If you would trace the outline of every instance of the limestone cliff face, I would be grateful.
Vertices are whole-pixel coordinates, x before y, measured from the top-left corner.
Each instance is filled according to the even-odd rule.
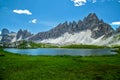
[[[113,28],[108,24],[104,22],[105,21],[99,19],[96,15],[95,13],[90,13],[89,15],[82,20],[79,20],[77,23],[76,21],[70,22],[68,23],[67,21],[62,24],[63,23],[61,23],[54,28],[50,30],[45,32],[41,32],[30,38],[29,40],[33,41],[37,40],[41,40],[53,38],[53,39],[57,38],[61,36],[65,33],[67,32],[68,33],[72,34],[83,31],[87,30],[91,30],[92,34],[91,37],[95,39],[96,39],[104,35],[107,35],[114,32]]]

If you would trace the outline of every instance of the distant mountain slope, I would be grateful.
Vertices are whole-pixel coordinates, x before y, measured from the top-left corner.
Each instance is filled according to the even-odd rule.
[[[78,22],[72,21],[74,22],[64,22],[62,25],[61,23],[57,26],[54,28],[50,30],[45,32],[41,32],[35,35],[28,39],[31,41],[46,43],[53,43],[58,44],[65,43],[63,44],[72,43],[91,44],[96,42],[99,41],[100,38],[104,36],[105,37],[107,37],[109,34],[109,37],[113,35],[115,32],[111,26],[98,18],[95,13],[91,13],[81,21],[80,19]]]
[[[31,36],[32,36],[32,34],[26,30],[22,30],[20,29],[17,33],[13,32],[9,32],[9,30],[7,29],[2,29],[2,32],[0,38],[1,36],[0,42],[8,42],[6,43],[14,42],[22,40],[25,40]]]

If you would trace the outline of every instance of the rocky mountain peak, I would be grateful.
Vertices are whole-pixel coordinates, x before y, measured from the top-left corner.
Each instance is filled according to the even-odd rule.
[[[95,13],[90,13],[90,14],[82,20],[85,22],[96,21],[100,21],[99,20]]]
[[[95,13],[90,13],[87,17],[87,18],[98,19],[98,18]]]
[[[24,39],[30,37],[32,34],[26,30],[24,30],[20,29],[17,33],[16,38],[19,39],[19,38]]]
[[[1,42],[11,42],[11,41],[15,35],[15,32],[14,34],[7,29],[5,28],[3,28],[1,32],[1,37],[2,37],[0,41]]]
[[[2,28],[1,34],[2,36],[7,35],[9,34],[9,30],[5,28],[3,30]]]
[[[110,33],[114,32],[114,31],[110,25],[106,23],[101,19],[101,20],[97,17],[95,13],[90,13],[89,15],[82,20],[80,20],[77,22],[75,21],[71,22],[67,22],[67,21],[63,23],[61,23],[54,28],[48,31],[44,32],[40,32],[34,36],[29,39],[30,40],[34,40],[32,41],[37,40],[52,39],[53,39],[57,38],[61,36],[65,33],[73,34],[76,33],[83,31],[90,30],[92,34],[91,37],[95,39],[96,39],[104,35],[106,35]]]

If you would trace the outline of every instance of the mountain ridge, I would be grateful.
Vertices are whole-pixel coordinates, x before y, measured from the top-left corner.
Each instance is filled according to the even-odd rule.
[[[74,21],[72,22],[68,22],[66,21],[63,23],[58,24],[57,26],[49,30],[44,32],[40,32],[34,35],[29,32],[26,30],[21,30],[21,29],[16,33],[14,33],[14,35],[11,34],[9,30],[3,29],[2,34],[6,34],[4,35],[0,35],[2,36],[1,41],[2,42],[14,42],[22,40],[30,41],[38,43],[48,43],[64,45],[65,44],[87,44],[104,45],[108,45],[114,43],[114,41],[112,40],[116,39],[115,41],[119,43],[119,39],[118,38],[114,38],[115,36],[119,37],[120,31],[120,27],[115,30],[108,24],[106,23],[101,19],[99,19],[95,13],[91,13],[86,17],[82,19],[84,20],[79,20],[78,22]]]
[[[61,23],[54,28],[50,30],[45,32],[41,32],[30,38],[29,40],[33,41],[37,40],[41,40],[41,41],[45,39],[48,39],[53,38],[53,39],[57,38],[61,36],[67,32],[71,34],[72,34],[82,31],[87,30],[91,30],[92,32],[92,33],[91,37],[96,39],[104,35],[107,35],[111,33],[115,33],[114,32],[113,28],[108,24],[106,22],[105,24],[103,20],[99,20],[99,19],[96,15],[95,13],[90,13],[89,15],[82,20],[77,21],[79,22],[72,21],[74,22],[70,22],[68,23],[67,21],[62,24]]]

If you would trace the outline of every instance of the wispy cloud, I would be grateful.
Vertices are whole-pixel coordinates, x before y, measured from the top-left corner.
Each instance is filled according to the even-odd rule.
[[[36,24],[37,23],[37,19],[34,19],[28,22],[31,23]]]
[[[23,10],[18,10],[17,9],[13,10],[14,13],[21,14],[32,15],[32,13],[28,10],[27,9]]]
[[[118,1],[120,4],[120,0]]]
[[[0,34],[1,36],[1,32],[0,30]]]
[[[111,25],[120,25],[120,21],[116,22],[112,22]]]
[[[114,1],[112,0],[71,0],[74,4],[74,6],[82,6],[89,2],[92,3],[101,2],[105,2]],[[115,1],[120,3],[120,0],[115,0]]]
[[[90,0],[93,2],[91,3],[96,3],[98,1],[96,0]]]
[[[84,0],[70,0],[74,2],[74,6],[79,6],[86,5],[84,4],[88,1]]]

